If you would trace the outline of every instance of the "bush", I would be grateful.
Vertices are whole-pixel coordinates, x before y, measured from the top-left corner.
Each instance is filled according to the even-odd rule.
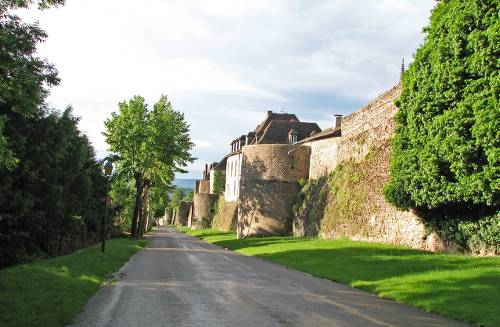
[[[394,137],[390,180],[385,189],[385,198],[397,207],[405,209],[412,207],[438,208],[457,205],[464,207],[475,205],[498,209],[500,202],[500,114],[498,96],[500,85],[499,61],[500,51],[500,22],[498,18],[499,0],[441,0],[432,12],[429,28],[425,28],[426,40],[422,47],[416,52],[415,59],[403,77],[401,98],[397,101],[400,109],[396,117],[397,129]]]

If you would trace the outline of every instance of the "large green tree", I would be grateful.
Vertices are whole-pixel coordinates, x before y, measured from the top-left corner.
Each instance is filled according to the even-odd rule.
[[[122,172],[135,180],[135,201],[131,225],[131,234],[133,238],[141,237],[145,227],[145,221],[142,207],[147,203],[149,189],[154,185],[163,185],[165,189],[170,185],[174,178],[176,172],[186,172],[182,169],[195,159],[189,154],[194,145],[190,140],[189,133],[189,127],[184,118],[183,114],[174,110],[171,104],[165,96],[161,97],[150,111],[143,97],[137,96],[119,104],[119,111],[105,121],[106,130],[104,134],[112,152],[116,153],[116,159]]]
[[[425,30],[426,36],[424,44],[417,51],[413,62],[403,76],[401,96],[397,104],[400,109],[396,117],[397,127],[394,139],[390,181],[385,190],[386,200],[401,208],[424,208],[428,209],[459,208],[489,208],[494,210],[499,207],[500,171],[500,25],[498,0],[448,0],[439,2],[433,10],[429,25]]]
[[[29,117],[19,113],[10,115],[4,132],[9,138],[11,147],[19,159],[19,163],[10,170],[0,169],[0,267],[25,261],[33,258],[64,254],[94,243],[98,240],[100,226],[99,222],[104,212],[105,178],[102,174],[101,164],[95,159],[94,152],[87,138],[77,129],[78,119],[73,116],[70,108],[61,113],[41,108]]]
[[[22,21],[19,17],[12,13],[12,9],[25,8],[34,3],[38,4],[41,9],[54,5],[63,4],[62,0],[33,1],[27,0],[0,0],[0,135],[0,168],[13,168],[19,160],[13,150],[9,145],[9,140],[5,134],[5,125],[9,123],[9,116],[14,113],[30,116],[35,114],[38,106],[42,104],[48,92],[49,87],[60,83],[55,68],[44,59],[36,56],[36,46],[48,36],[37,24],[29,24]]]

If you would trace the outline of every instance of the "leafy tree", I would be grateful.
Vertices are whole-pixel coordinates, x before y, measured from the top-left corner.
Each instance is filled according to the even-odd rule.
[[[193,191],[189,191],[191,192],[187,192],[183,198],[182,201],[193,201],[194,193]]]
[[[185,121],[183,114],[173,109],[171,104],[165,96],[161,97],[152,110],[148,110],[143,97],[138,96],[119,104],[119,112],[114,114],[105,122],[106,130],[104,134],[112,152],[117,153],[117,160],[122,173],[134,179],[136,188],[134,209],[132,218],[131,233],[132,238],[142,237],[145,224],[143,209],[143,205],[147,204],[148,194],[152,185],[162,185],[165,189],[173,180],[176,172],[185,172],[182,168],[194,160],[189,152],[194,145],[189,139],[189,127]]]
[[[114,216],[120,231],[129,231],[132,223],[131,218],[133,214],[133,210],[135,201],[135,188],[134,181],[130,179],[125,175],[118,173],[122,170],[118,167],[116,167],[116,171],[113,175],[111,183],[111,187],[109,195],[112,203],[112,216]]]
[[[178,209],[180,203],[183,199],[185,196],[185,194],[183,190],[178,188],[176,188],[172,194],[171,197],[169,205],[169,209],[173,211]]]
[[[18,113],[29,117],[36,113],[38,106],[42,104],[48,92],[48,88],[59,83],[56,69],[44,59],[35,56],[37,44],[43,41],[48,35],[36,24],[28,24],[21,21],[19,17],[9,12],[9,10],[26,7],[33,3],[38,3],[40,8],[46,8],[52,5],[63,4],[63,1],[54,0],[46,1],[11,0],[0,0],[0,121],[0,168],[13,168],[18,162],[14,152],[9,146],[9,140],[5,134],[5,125],[9,123],[10,114]]]
[[[10,141],[10,146],[19,158],[19,164],[10,171],[0,169],[0,266],[8,265],[38,257],[51,256],[67,253],[91,244],[98,240],[101,218],[104,212],[105,178],[102,174],[101,164],[95,159],[93,150],[86,136],[81,134],[77,127],[78,119],[73,116],[70,108],[61,113],[41,108],[30,117],[17,113],[11,114],[4,130]]]
[[[414,61],[403,77],[401,97],[397,103],[400,109],[396,117],[397,127],[394,139],[390,181],[385,189],[386,200],[401,208],[443,208],[447,207],[480,208],[498,208],[500,183],[500,107],[499,103],[500,77],[500,20],[498,16],[500,9],[498,0],[448,0],[439,2],[432,12],[430,24],[425,30],[426,36],[425,42],[416,53]]]

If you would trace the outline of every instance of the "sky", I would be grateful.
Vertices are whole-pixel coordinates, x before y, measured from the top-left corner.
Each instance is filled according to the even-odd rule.
[[[321,128],[331,127],[333,114],[350,114],[398,82],[402,57],[410,63],[415,51],[423,41],[422,28],[427,25],[434,0],[246,0],[201,0],[197,1],[173,0],[67,0],[66,5],[40,12],[34,8],[17,12],[27,21],[37,21],[48,34],[46,41],[40,45],[38,53],[55,65],[62,80],[60,85],[52,88],[48,101],[51,106],[60,110],[72,105],[75,114],[81,118],[79,127],[89,136],[99,158],[105,157],[108,148],[102,135],[105,119],[118,109],[118,103],[137,95],[144,96],[151,107],[163,94],[167,95],[176,110],[183,112],[190,126],[192,140],[196,145],[192,153],[197,159],[180,178],[200,178],[205,164],[218,161],[228,153],[233,139],[254,129],[265,117],[268,110],[295,113],[301,121],[317,122]]]

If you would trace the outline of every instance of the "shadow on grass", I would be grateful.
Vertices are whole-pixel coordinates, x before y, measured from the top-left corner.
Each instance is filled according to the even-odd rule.
[[[98,246],[87,248],[68,255],[7,268],[0,271],[0,326],[62,326],[71,323],[73,318],[81,309],[91,295],[97,291],[102,283],[106,280],[126,262],[130,256],[144,246],[147,242],[136,242],[124,239],[109,241],[105,254],[101,253]]]
[[[253,238],[240,240],[227,240],[213,243],[244,253],[249,254],[327,279],[340,282],[378,294],[383,297],[414,305],[429,311],[438,313],[469,322],[482,324],[486,326],[500,326],[500,316],[498,312],[498,304],[500,300],[500,258],[483,257],[479,258],[458,255],[434,254],[418,250],[395,247],[381,244],[344,241],[329,241],[282,238]]]

